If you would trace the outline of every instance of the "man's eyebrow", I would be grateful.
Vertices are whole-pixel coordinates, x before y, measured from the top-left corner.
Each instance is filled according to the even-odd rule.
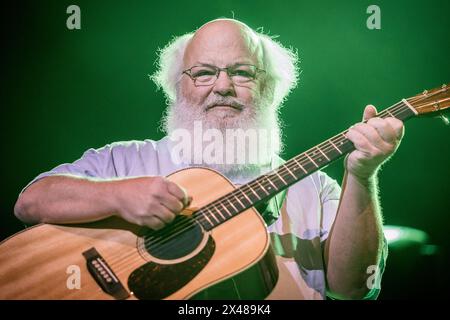
[[[193,65],[201,66],[216,67],[215,65],[208,63],[202,62],[198,62],[195,64]]]
[[[249,65],[253,63],[251,61],[243,60],[230,64],[226,65],[226,67],[232,67],[242,65]],[[215,65],[210,63],[202,62],[198,61],[195,65],[199,66],[216,67],[218,67]]]

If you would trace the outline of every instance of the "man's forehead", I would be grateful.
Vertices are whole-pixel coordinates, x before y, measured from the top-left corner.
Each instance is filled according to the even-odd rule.
[[[248,57],[242,56],[244,57],[238,57],[227,59],[222,59],[221,57],[217,57],[214,59],[210,59],[206,58],[202,59],[196,59],[191,62],[195,65],[210,66],[217,66],[222,67],[220,66],[226,67],[242,65],[251,64],[255,64],[255,60]]]
[[[227,65],[239,63],[255,63],[256,61],[254,45],[251,42],[247,30],[242,26],[234,22],[228,21],[214,21],[205,25],[198,30],[188,45],[185,52],[184,62],[188,64],[198,63]]]
[[[233,20],[219,19],[207,23],[198,29],[195,33],[193,39],[194,41],[199,40],[205,40],[220,38],[226,41],[232,42],[236,40],[241,40],[246,37],[249,28],[243,24]]]

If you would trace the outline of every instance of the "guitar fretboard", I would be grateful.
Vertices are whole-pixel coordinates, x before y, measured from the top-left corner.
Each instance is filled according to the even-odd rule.
[[[196,220],[200,222],[205,230],[210,230],[240,213],[268,199],[302,179],[347,154],[355,149],[353,143],[346,138],[347,129],[339,134],[304,152],[292,158],[281,166],[270,172],[257,178],[246,184],[241,186],[230,193],[216,200],[197,211],[192,215]],[[376,116],[383,118],[390,117],[394,117],[404,121],[416,114],[405,99],[386,109]]]

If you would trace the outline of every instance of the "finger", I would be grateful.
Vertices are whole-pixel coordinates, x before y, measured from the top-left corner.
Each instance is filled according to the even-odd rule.
[[[189,203],[189,198],[185,189],[176,184],[176,183],[170,181],[168,182],[168,186],[167,188],[170,194],[171,194],[175,197],[180,201],[182,202],[184,206],[187,206]]]
[[[371,105],[367,105],[364,110],[363,117],[363,121],[367,120],[376,116],[377,112],[375,106]]]
[[[165,223],[163,221],[158,218],[154,216],[150,216],[145,218],[144,223],[145,225],[154,230],[158,230],[163,228],[165,225]]]
[[[384,152],[388,152],[392,149],[392,145],[383,140],[378,131],[372,126],[368,124],[362,123],[360,123],[352,127],[352,129],[357,131],[367,138],[368,142],[374,146],[378,149],[384,151]],[[377,118],[373,118],[368,121],[371,121]]]
[[[374,153],[375,149],[369,142],[367,138],[362,134],[356,130],[352,127],[353,128],[350,128],[346,134],[346,136],[354,145],[356,149],[366,154],[367,155]]]
[[[155,208],[155,210],[153,216],[159,218],[162,222],[166,223],[170,223],[171,222],[175,219],[176,215],[163,205],[160,205]]]
[[[402,121],[396,118],[390,117],[385,119],[394,130],[396,135],[396,139],[399,140],[400,140],[403,138],[404,134],[404,125]]]
[[[160,204],[164,206],[172,212],[172,213],[177,214],[181,212],[184,207],[183,203],[177,198],[171,194],[165,194],[165,196],[160,200]]]
[[[389,143],[395,143],[397,139],[397,135],[394,129],[390,124],[389,122],[384,119],[378,118],[372,118],[366,123],[369,125],[376,129],[376,130],[380,136],[383,140]]]

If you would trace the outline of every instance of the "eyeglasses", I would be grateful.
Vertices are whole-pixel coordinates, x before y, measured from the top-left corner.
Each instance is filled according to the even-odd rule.
[[[214,84],[219,76],[220,72],[222,71],[226,72],[229,77],[235,85],[240,85],[248,83],[255,80],[258,74],[266,71],[261,69],[260,69],[253,65],[247,64],[240,64],[232,66],[225,68],[221,68],[214,66],[209,65],[201,66],[194,66],[190,68],[183,71],[182,74],[188,75],[193,81],[195,86],[209,86]]]

